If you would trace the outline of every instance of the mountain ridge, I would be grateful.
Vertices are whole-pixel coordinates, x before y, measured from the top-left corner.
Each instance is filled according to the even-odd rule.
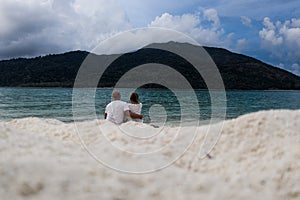
[[[58,54],[52,54],[44,56],[40,56],[33,58],[16,58],[8,60],[4,60],[0,61],[0,87],[73,87],[74,82],[78,71],[83,61],[89,54],[89,52],[77,50]],[[213,47],[203,47],[213,60],[218,68],[222,77],[226,89],[247,90],[300,90],[300,77],[287,71],[265,63],[255,58],[245,55],[232,52],[226,49]],[[110,73],[103,74],[103,76],[113,76],[104,78],[105,85],[97,85],[100,87],[113,87],[116,80],[124,73],[134,66],[149,62],[166,63],[170,63],[177,67],[179,71],[185,73],[187,79],[191,79],[191,84],[196,89],[206,89],[205,83],[201,80],[201,77],[195,77],[189,65],[166,52],[156,52],[152,49],[147,47],[133,52],[122,54],[115,54],[120,56],[116,62],[112,63],[109,67]],[[170,43],[167,45],[177,45],[180,47],[190,44],[182,43]],[[102,58],[113,55],[94,55],[101,60]]]

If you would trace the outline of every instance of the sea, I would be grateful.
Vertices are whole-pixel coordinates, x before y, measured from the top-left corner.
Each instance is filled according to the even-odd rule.
[[[212,120],[218,121],[226,119],[233,119],[245,114],[259,111],[277,109],[289,109],[293,110],[300,109],[300,91],[228,91],[224,92],[216,91],[211,92],[203,90],[183,90],[175,91],[163,89],[120,89],[123,101],[129,102],[129,96],[131,92],[137,92],[143,106],[142,113],[144,117],[144,123],[169,123],[172,125],[180,124],[182,121],[187,122],[199,121],[205,124]],[[56,119],[65,122],[82,121],[98,119],[103,119],[103,114],[105,110],[105,106],[111,101],[111,96],[112,88],[100,89],[95,89],[91,92],[94,93],[94,98],[88,98],[84,101],[85,93],[90,94],[92,89],[81,89],[82,93],[80,94],[83,100],[74,106],[74,90],[71,88],[0,88],[0,121],[9,121],[15,119],[31,117]],[[220,98],[217,97],[220,93]]]

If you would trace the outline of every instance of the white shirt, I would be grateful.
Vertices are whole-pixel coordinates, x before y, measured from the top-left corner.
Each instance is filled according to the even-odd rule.
[[[136,104],[128,103],[128,106],[131,112],[138,114],[141,114],[142,108],[142,103]],[[131,120],[142,122],[142,120],[140,119],[133,119]]]
[[[108,120],[116,124],[120,124],[124,122],[124,112],[129,110],[128,105],[126,102],[120,100],[116,100],[111,102],[106,106],[105,113],[107,113],[107,120]]]

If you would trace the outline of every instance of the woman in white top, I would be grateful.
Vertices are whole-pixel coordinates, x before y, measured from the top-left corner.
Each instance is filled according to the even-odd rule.
[[[142,122],[143,115],[141,114],[142,108],[142,103],[140,103],[138,94],[134,92],[133,92],[130,97],[130,103],[128,103],[129,111],[132,114],[130,115],[135,114],[135,116],[139,116],[139,117],[132,119],[135,121]]]

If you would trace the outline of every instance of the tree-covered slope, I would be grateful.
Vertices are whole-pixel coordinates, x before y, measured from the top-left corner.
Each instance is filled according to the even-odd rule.
[[[87,56],[89,52],[81,51],[75,51],[62,54],[52,55],[27,59],[22,58],[0,61],[0,87],[72,87],[78,71],[82,63]],[[233,53],[225,49],[208,47],[204,47],[214,61],[218,68],[222,77],[226,89],[259,90],[275,89],[288,90],[300,90],[300,77],[282,69],[277,68],[250,57],[244,55]],[[112,87],[122,75],[133,67],[148,63],[157,63],[166,64],[172,67],[182,74],[184,74],[194,88],[201,89],[206,89],[205,83],[189,63],[173,54],[149,48],[141,49],[140,50],[122,55],[109,66],[101,78],[99,85],[101,87]],[[100,63],[104,56],[96,56]]]

